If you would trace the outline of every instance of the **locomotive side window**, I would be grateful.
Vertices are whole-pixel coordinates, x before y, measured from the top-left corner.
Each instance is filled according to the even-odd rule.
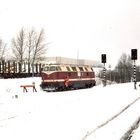
[[[85,70],[88,71],[87,67],[85,67]]]
[[[65,68],[69,71],[71,71],[69,67],[68,66]]]
[[[79,67],[80,71],[84,71],[83,67]]]
[[[76,68],[77,67],[71,67],[73,71],[77,71]]]
[[[56,69],[57,71],[61,71],[61,67],[59,66],[57,66]]]

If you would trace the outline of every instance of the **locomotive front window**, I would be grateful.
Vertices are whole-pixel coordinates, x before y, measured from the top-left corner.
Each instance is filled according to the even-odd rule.
[[[44,67],[43,70],[46,71],[61,71],[61,67],[57,66],[58,67],[54,66],[49,66],[51,67],[48,66],[46,67]]]
[[[56,71],[56,67],[55,66],[51,66],[50,69],[50,71]]]
[[[49,67],[44,67],[43,71],[44,70],[45,71],[49,71]]]

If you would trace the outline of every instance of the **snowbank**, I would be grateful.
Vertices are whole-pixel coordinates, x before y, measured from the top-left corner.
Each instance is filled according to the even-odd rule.
[[[100,85],[89,89],[76,90],[72,91],[58,92],[45,92],[40,89],[41,78],[24,78],[22,79],[0,79],[1,88],[0,93],[0,100],[1,98],[0,107],[0,130],[1,136],[3,140],[7,140],[11,139],[18,140],[28,140],[32,139],[37,140],[39,139],[44,140],[54,140],[58,139],[65,140],[83,140],[88,133],[92,133],[86,137],[87,140],[100,140],[105,139],[112,140],[116,140],[120,139],[140,114],[139,105],[140,107],[140,101],[138,100],[130,107],[120,115],[112,120],[108,123],[93,133],[91,132],[99,126],[103,124],[123,109],[130,104],[140,96],[140,89],[134,91],[133,83],[113,85],[111,85],[104,87]],[[20,84],[31,84],[32,82],[36,83],[37,92],[33,92],[30,88],[28,93],[24,93],[22,88],[20,88]],[[17,98],[13,95],[18,95],[18,98]]]

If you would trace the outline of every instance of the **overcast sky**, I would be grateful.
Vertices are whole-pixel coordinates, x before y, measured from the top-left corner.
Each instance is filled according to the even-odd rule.
[[[140,0],[22,0],[24,1],[16,0],[2,0],[0,6],[0,36],[8,43],[14,35],[15,36],[22,27],[28,28],[33,27],[37,29],[45,28],[47,39],[46,41],[52,43],[49,45],[48,56],[60,56],[76,58],[77,56],[77,52],[79,49],[79,59],[91,59],[95,60],[100,61],[102,52],[107,54],[107,63],[112,65],[116,65],[118,59],[123,52],[130,54],[132,48],[140,48]]]

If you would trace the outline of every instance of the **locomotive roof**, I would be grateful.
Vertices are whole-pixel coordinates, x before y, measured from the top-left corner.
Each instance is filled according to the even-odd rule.
[[[74,64],[59,64],[55,63],[57,64],[44,64],[47,66],[69,66],[82,67],[93,67],[90,65],[86,65]]]

